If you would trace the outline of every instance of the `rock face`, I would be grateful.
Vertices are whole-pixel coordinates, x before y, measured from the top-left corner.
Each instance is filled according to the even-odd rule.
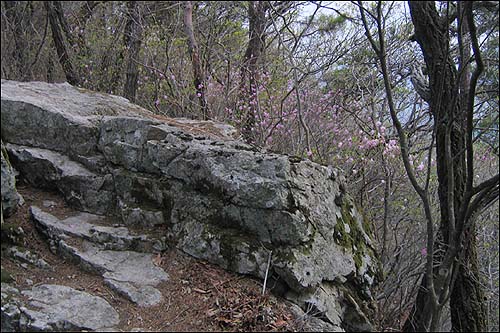
[[[367,316],[371,299],[370,287],[377,275],[376,258],[362,218],[346,192],[341,177],[336,169],[282,155],[264,153],[233,138],[235,132],[230,126],[215,123],[172,119],[155,115],[119,97],[76,89],[68,84],[26,83],[1,80],[1,128],[12,162],[26,180],[36,186],[58,190],[73,207],[91,214],[114,216],[127,226],[159,230],[170,244],[197,258],[204,259],[233,271],[264,278],[270,256],[269,276],[285,296],[306,310],[314,309],[324,321],[340,329],[353,330],[371,330]],[[116,290],[126,289],[135,297],[145,291],[128,289],[125,281],[117,279]],[[84,234],[90,230],[82,223],[80,232]],[[85,251],[78,254],[85,257]]]
[[[1,210],[2,218],[2,224],[3,222],[3,216],[8,217],[14,213],[20,201],[20,196],[16,190],[15,183],[15,177],[14,170],[11,165],[2,139],[1,144],[1,202],[2,206]]]

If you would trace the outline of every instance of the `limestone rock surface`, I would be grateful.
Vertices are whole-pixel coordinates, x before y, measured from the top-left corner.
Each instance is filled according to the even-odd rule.
[[[168,243],[197,258],[204,259],[236,272],[263,278],[270,258],[269,278],[282,289],[282,293],[305,310],[311,304],[321,311],[323,320],[339,328],[369,330],[370,325],[365,312],[371,302],[370,287],[377,278],[377,261],[364,220],[348,195],[340,171],[334,168],[283,155],[267,153],[235,139],[236,131],[227,125],[211,122],[173,119],[156,115],[122,98],[78,89],[67,84],[25,83],[2,80],[1,111],[2,134],[15,167],[27,181],[35,185],[59,191],[73,207],[91,214],[113,216],[129,227],[158,228]],[[126,281],[117,278],[116,290],[123,290]],[[348,318],[360,318],[359,323],[343,322]],[[132,299],[138,292],[129,288],[129,294]],[[77,252],[83,258],[88,254],[87,250]],[[352,312],[363,312],[353,317]]]

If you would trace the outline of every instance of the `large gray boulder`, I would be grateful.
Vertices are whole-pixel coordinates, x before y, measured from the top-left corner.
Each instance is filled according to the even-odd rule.
[[[229,126],[217,123],[174,119],[158,116],[122,98],[78,89],[67,84],[25,83],[2,80],[1,109],[1,128],[13,163],[26,180],[36,185],[56,189],[76,208],[94,214],[115,215],[126,225],[147,228],[159,228],[172,245],[197,258],[204,259],[230,270],[262,278],[266,275],[268,258],[271,257],[268,285],[278,285],[285,296],[306,310],[314,307],[325,321],[348,330],[370,330],[370,324],[367,318],[372,303],[370,288],[378,273],[377,262],[365,222],[346,191],[338,169],[283,155],[266,153],[235,139],[235,131]]]

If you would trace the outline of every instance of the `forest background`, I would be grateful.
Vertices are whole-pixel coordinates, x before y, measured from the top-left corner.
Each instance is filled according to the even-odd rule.
[[[272,152],[286,153],[341,168],[356,201],[370,222],[384,275],[373,296],[378,304],[376,324],[380,331],[414,330],[499,331],[499,309],[498,171],[499,163],[499,4],[493,1],[459,2],[423,2],[226,1],[1,1],[1,79],[25,81],[68,82],[78,87],[122,96],[156,113],[168,116],[228,122],[238,128],[244,140]]]

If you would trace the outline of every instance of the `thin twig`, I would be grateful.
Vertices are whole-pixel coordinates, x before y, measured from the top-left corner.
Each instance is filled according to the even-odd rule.
[[[267,279],[270,266],[272,253],[272,249],[269,254],[269,256],[266,270],[264,282],[263,286],[262,295],[265,295],[265,291],[266,287]]]

